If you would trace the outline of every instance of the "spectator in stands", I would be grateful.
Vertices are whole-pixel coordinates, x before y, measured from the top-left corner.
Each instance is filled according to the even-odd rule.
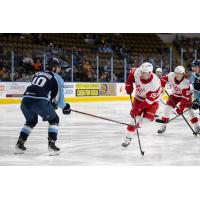
[[[166,74],[170,72],[170,68],[168,64],[167,64],[163,66],[163,74]]]
[[[27,54],[23,59],[23,63],[24,71],[27,73],[32,70],[32,69],[34,62],[31,56],[32,55]]]
[[[109,60],[104,66],[104,71],[106,72],[110,72],[111,68],[111,65]]]
[[[34,63],[33,67],[34,71],[37,71],[35,72],[40,71],[42,70],[42,66],[41,61],[38,57]]]
[[[4,67],[3,66],[0,70],[0,80],[3,81],[9,81],[10,79],[10,78],[8,70]]]
[[[3,58],[0,58],[0,68],[4,67],[3,66]]]
[[[59,46],[52,42],[50,42],[47,47],[46,49],[46,53],[48,57],[55,56],[59,57],[62,56],[63,49],[59,47]]]
[[[32,75],[25,73],[24,72],[18,80],[19,81],[29,81],[33,78],[34,74],[34,72]]]
[[[84,40],[86,43],[90,44],[94,44],[95,43],[95,39],[94,39],[92,34],[86,34],[86,36]]]
[[[92,69],[90,64],[87,60],[83,65],[83,81],[90,81],[92,76],[91,71]]]
[[[23,58],[23,64],[26,64],[33,65],[34,62],[31,56],[32,55],[27,55],[27,56]]]
[[[118,80],[118,78],[115,72],[113,74],[113,82],[117,82]]]
[[[110,82],[109,73],[107,72],[105,72],[101,74],[99,81],[102,82]]]

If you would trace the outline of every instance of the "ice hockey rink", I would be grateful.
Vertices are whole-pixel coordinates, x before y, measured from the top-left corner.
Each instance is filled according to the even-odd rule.
[[[24,154],[15,155],[15,146],[20,130],[24,123],[24,118],[20,110],[20,105],[0,105],[1,120],[0,121],[0,165],[3,166],[13,165],[20,166],[24,165],[27,166],[86,166],[127,166],[125,165],[133,166],[137,165],[141,166],[152,165],[158,166],[165,165],[169,166],[173,165],[178,166],[186,165],[191,166],[196,166],[200,165],[200,136],[194,137],[191,131],[183,119],[180,117],[169,123],[165,134],[161,135],[156,134],[160,124],[154,122],[146,125],[139,129],[140,137],[142,148],[145,152],[145,156],[141,156],[138,144],[137,135],[135,135],[130,146],[125,150],[120,147],[125,135],[126,126],[111,122],[72,112],[71,115],[63,115],[61,110],[57,110],[60,117],[60,126],[57,144],[61,149],[60,155],[56,156],[49,156],[47,146],[47,132],[48,122],[43,123],[40,117],[38,124],[28,139],[26,144],[27,150]],[[71,103],[72,110],[73,109],[124,122],[129,124],[129,119],[130,101],[116,101],[114,102],[99,102]],[[160,116],[162,112],[162,107],[158,112]]]

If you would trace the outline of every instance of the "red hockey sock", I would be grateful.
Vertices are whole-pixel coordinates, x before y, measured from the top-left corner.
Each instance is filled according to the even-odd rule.
[[[164,123],[167,123],[169,120],[170,119],[166,117],[162,117],[162,121],[163,119]]]

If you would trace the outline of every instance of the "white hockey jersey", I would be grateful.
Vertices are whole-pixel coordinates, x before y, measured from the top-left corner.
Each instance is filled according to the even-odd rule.
[[[190,87],[190,83],[189,79],[184,78],[180,81],[177,81],[175,78],[175,74],[174,72],[170,72],[169,74],[163,76],[161,80],[161,83],[162,87],[165,87],[166,83],[169,83],[171,87],[171,92],[173,96],[180,97],[188,99],[191,97],[192,93],[192,88]]]
[[[138,100],[144,102],[142,101],[146,101],[149,104],[151,104],[159,100],[162,89],[161,88],[161,83],[159,78],[153,73],[151,74],[150,79],[146,81],[142,79],[141,78],[141,73],[140,68],[133,68],[130,72],[128,78],[126,82],[126,84],[131,84],[135,83],[136,88],[135,97]]]

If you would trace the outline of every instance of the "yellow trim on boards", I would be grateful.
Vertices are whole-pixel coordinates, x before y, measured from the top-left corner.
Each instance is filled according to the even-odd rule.
[[[11,98],[3,98],[1,99],[0,100],[0,104],[17,104],[21,103],[21,99]]]
[[[73,97],[65,98],[65,101],[68,102],[90,102],[107,101],[125,101],[130,100],[130,97],[128,96],[99,96],[97,97]],[[21,99],[17,98],[3,98],[1,99],[0,100],[0,104],[17,104],[21,103]],[[167,95],[163,96],[163,100],[167,101],[167,96],[165,96]]]
[[[65,101],[70,102],[90,102],[105,101],[125,101],[129,100],[129,96],[102,96],[98,97],[77,97],[65,98]]]

